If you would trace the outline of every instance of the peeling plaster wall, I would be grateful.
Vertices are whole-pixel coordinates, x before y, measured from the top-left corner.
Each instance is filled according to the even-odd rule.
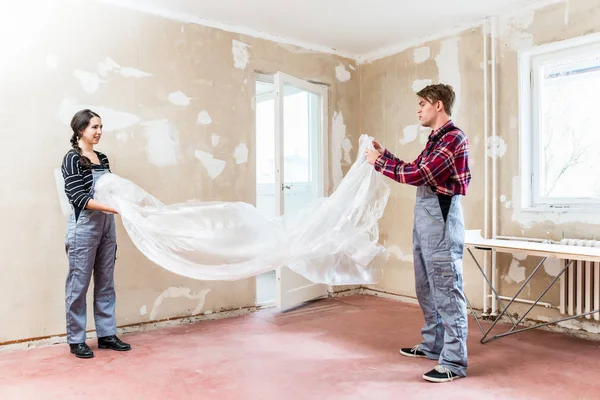
[[[499,30],[497,61],[498,87],[498,128],[496,137],[484,138],[483,97],[483,44],[482,29],[468,30],[458,35],[427,43],[395,55],[359,66],[361,104],[360,131],[376,136],[400,158],[414,159],[422,149],[428,132],[418,128],[414,92],[429,82],[459,83],[457,92],[459,108],[453,120],[466,132],[471,144],[471,167],[473,178],[469,191],[462,203],[465,214],[466,229],[483,229],[484,189],[483,161],[485,145],[496,146],[498,155],[498,234],[559,240],[564,237],[599,240],[600,214],[580,214],[569,212],[528,213],[520,209],[518,77],[518,50],[600,31],[600,1],[596,0],[562,1],[533,11],[524,10],[498,18]],[[382,222],[382,240],[392,253],[384,281],[373,288],[389,292],[411,296],[415,296],[412,257],[412,223],[415,189],[391,182],[393,189],[391,199]],[[537,264],[540,258],[499,254],[498,261],[501,294],[512,296]],[[465,254],[464,271],[466,292],[475,307],[482,307],[482,277],[469,256]],[[535,299],[561,269],[559,262],[550,260],[525,289],[522,298]],[[535,308],[530,315],[535,320],[546,320],[559,314],[554,310]],[[591,322],[575,322],[564,326],[594,332],[599,329]],[[559,302],[558,284],[541,300],[557,306]],[[522,313],[529,305],[515,304],[513,312]],[[481,252],[475,252],[481,263],[483,257]]]
[[[473,178],[468,194],[462,203],[467,228],[480,227],[483,219],[483,176],[478,167],[484,156],[482,89],[483,71],[480,64],[483,58],[482,45],[482,30],[470,29],[458,35],[427,43],[415,48],[408,49],[401,53],[366,64],[360,64],[360,94],[361,98],[360,131],[374,136],[399,158],[412,161],[422,151],[430,131],[420,127],[417,115],[417,98],[415,93],[428,84],[442,81],[453,85],[457,95],[453,119],[465,132],[470,140],[471,152],[470,160]],[[372,288],[379,290],[415,297],[412,244],[413,210],[415,202],[416,188],[390,181],[392,191],[386,211],[381,223],[381,240],[391,253],[384,280]],[[481,279],[469,271],[476,267],[465,261],[465,287],[479,302],[482,295]]]
[[[519,134],[518,128],[519,114],[517,98],[518,92],[518,51],[527,49],[531,47],[600,32],[600,1],[596,0],[562,1],[535,11],[523,12],[513,16],[499,18],[499,51],[498,55],[499,103],[498,134],[506,144],[504,156],[498,159],[498,176],[499,180],[498,193],[499,229],[501,235],[532,237],[555,240],[566,238],[592,239],[599,240],[600,214],[596,213],[566,212],[530,212],[522,210],[521,205]],[[526,258],[502,254],[498,259],[502,292],[512,296],[541,259],[534,257]],[[525,287],[523,298],[535,299],[561,270],[561,265],[557,260],[546,262],[545,268],[537,272],[539,276],[535,278]],[[531,313],[534,318],[542,321],[560,315],[554,310],[538,308]],[[557,283],[541,300],[555,305],[559,305],[559,284]],[[598,327],[592,328],[593,323],[575,321],[563,326],[594,332]],[[528,308],[524,305],[514,309],[521,313]]]
[[[293,76],[329,84],[329,130],[337,115],[336,137],[330,144],[330,167],[345,173],[356,154],[347,155],[349,142],[355,146],[358,135],[358,75],[354,61],[192,24],[185,24],[100,3],[63,0],[12,2],[10,13],[0,14],[0,42],[2,50],[0,112],[1,139],[5,150],[0,162],[2,182],[0,260],[4,273],[0,285],[0,342],[65,333],[64,292],[67,262],[64,250],[66,219],[62,214],[53,173],[70,147],[70,119],[75,111],[88,106],[102,115],[105,131],[98,149],[108,154],[113,172],[137,183],[167,204],[192,199],[255,202],[254,71],[273,73],[280,70]],[[255,279],[232,282],[199,282],[176,276],[147,261],[132,244],[117,218],[118,251],[115,275],[118,325],[252,306],[255,301]],[[88,299],[88,330],[93,328],[91,286]]]

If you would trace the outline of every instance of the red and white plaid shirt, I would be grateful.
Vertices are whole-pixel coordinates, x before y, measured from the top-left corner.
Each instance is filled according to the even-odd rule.
[[[469,144],[466,136],[451,120],[436,131],[432,131],[426,146],[422,153],[412,162],[408,163],[397,158],[387,149],[384,154],[379,156],[374,165],[375,169],[384,175],[400,182],[415,186],[431,186],[436,193],[446,195],[465,195],[471,179],[470,169],[468,164]]]

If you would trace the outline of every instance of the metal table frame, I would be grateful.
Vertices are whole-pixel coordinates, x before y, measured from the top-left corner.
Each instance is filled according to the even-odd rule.
[[[518,328],[520,324],[558,280],[575,260],[561,257],[554,255],[555,258],[567,259],[568,261],[560,272],[530,306],[523,316],[517,321],[506,312],[550,255],[541,256],[541,260],[521,285],[517,292],[505,306],[497,291],[493,286],[471,249],[475,249],[492,252],[497,251],[510,253],[517,252],[522,252],[527,249],[520,249],[516,243],[514,247],[505,246],[501,247],[485,244],[486,239],[481,239],[477,245],[477,240],[472,243],[465,242],[465,248],[477,266],[482,275],[492,291],[501,308],[501,312],[495,318],[487,331],[485,330],[475,312],[469,300],[467,299],[468,306],[483,336],[480,342],[483,344],[503,337],[557,323],[593,314],[600,312],[600,309],[582,313],[558,319],[548,322],[522,328]],[[505,314],[508,317],[512,326],[507,332],[488,337],[493,329]],[[600,249],[592,249],[590,256],[594,262],[599,257]],[[572,246],[560,245],[554,245],[563,250]],[[532,255],[540,256],[540,252],[536,250],[533,254],[527,254]],[[582,255],[578,254],[580,260]],[[490,239],[488,242],[493,243]]]

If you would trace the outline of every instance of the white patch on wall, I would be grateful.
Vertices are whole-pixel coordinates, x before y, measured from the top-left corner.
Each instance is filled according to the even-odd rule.
[[[46,58],[46,64],[47,68],[56,70],[57,68],[58,70],[58,57],[55,55],[48,55]]]
[[[343,63],[341,63],[335,68],[336,74],[336,78],[341,82],[345,82],[351,79],[351,73],[346,69]]]
[[[99,88],[100,83],[103,82],[97,74],[77,69],[73,73],[74,77],[79,80],[81,85],[86,92],[92,94],[96,92]]]
[[[532,34],[526,31],[530,27],[534,20],[535,14],[533,10],[527,10],[521,12],[517,15],[499,17],[499,37],[501,44],[502,42],[511,49],[515,51],[522,49],[529,48],[534,45],[534,38]]]
[[[215,159],[213,155],[209,153],[199,150],[195,150],[194,156],[199,160],[200,160],[206,169],[211,179],[214,179],[222,173],[226,164],[226,161],[218,159]]]
[[[144,128],[144,132],[146,139],[146,153],[148,161],[152,164],[159,167],[173,166],[177,164],[179,156],[179,142],[178,133],[174,125],[170,123],[167,119],[161,119],[146,122],[141,124]]]
[[[120,68],[120,65],[115,62],[115,61],[108,57],[102,61],[98,63],[97,68],[99,74],[104,77],[107,77],[109,72]]]
[[[212,119],[209,114],[206,110],[202,110],[198,115],[197,119],[197,123],[201,125],[208,125],[212,123]]]
[[[348,65],[351,70],[354,71],[356,70],[356,67],[354,65],[350,64]]]
[[[234,157],[236,160],[236,164],[242,164],[247,162],[248,161],[248,157],[249,151],[245,143],[242,143],[237,146],[236,147],[234,153]]]
[[[417,139],[418,136],[420,131],[421,126],[418,124],[414,124],[416,125],[410,125],[404,128],[403,131],[403,138],[399,140],[400,144],[404,145],[412,142]]]
[[[418,79],[413,82],[412,90],[416,93],[418,92],[427,86],[433,83],[431,79]]]
[[[544,269],[547,274],[553,277],[554,277],[558,276],[561,271],[564,267],[562,260],[554,258],[547,258],[545,262],[544,263]]]
[[[500,202],[504,204],[505,208],[510,209],[511,207],[511,201],[506,199],[508,198],[504,195],[501,195],[500,198]]]
[[[346,164],[352,164],[351,155],[351,151],[353,147],[351,142],[349,138],[345,137],[342,142],[342,145],[343,159]]]
[[[143,78],[152,76],[152,74],[146,72],[132,67],[122,67],[112,59],[110,57],[106,57],[104,60],[99,62],[97,66],[98,73],[103,77],[108,77],[109,72],[113,72],[118,73],[124,77],[129,78]]]
[[[119,72],[123,77],[132,78],[141,78],[150,77],[153,75],[135,68],[129,67],[122,67]]]
[[[177,91],[170,94],[169,94],[168,98],[169,102],[175,105],[182,106],[188,106],[190,103],[191,98],[186,95],[182,92],[181,91]]]
[[[245,70],[249,61],[249,56],[248,47],[250,46],[240,41],[234,40],[232,42],[232,52],[235,68],[242,70]]]
[[[507,145],[505,141],[501,137],[497,136],[488,137],[486,145],[488,149],[488,157],[492,158],[496,157],[497,158],[502,158],[506,153],[507,149]],[[495,149],[495,154],[493,153]]]
[[[335,111],[333,116],[332,123],[332,180],[335,189],[341,181],[343,176],[342,165],[342,161],[351,164],[350,159],[350,150],[352,149],[352,145],[350,141],[346,136],[346,129],[342,112]]]
[[[410,262],[414,262],[414,259],[412,253],[407,254],[403,254],[403,253],[399,246],[395,245],[391,245],[393,246],[386,246],[386,248],[390,254],[394,255],[399,261]]]
[[[442,41],[440,52],[435,58],[439,73],[439,82],[441,83],[448,84],[452,86],[456,94],[455,103],[451,114],[456,117],[459,113],[461,101],[461,78],[459,60],[458,56],[459,48],[458,43],[460,38],[451,38]]]
[[[115,136],[117,140],[121,142],[126,143],[128,142],[131,136],[128,132],[120,131],[118,132],[116,132]]]
[[[164,291],[155,301],[151,312],[149,317],[150,321],[155,319],[159,308],[162,304],[165,299],[180,298],[186,298],[199,301],[194,311],[193,310],[193,315],[197,315],[201,313],[203,307],[206,301],[206,297],[210,290],[211,289],[205,289],[201,290],[197,293],[193,294],[189,288],[179,287],[170,287]]]
[[[111,109],[101,106],[77,104],[76,100],[67,98],[61,102],[59,113],[59,118],[64,125],[69,125],[72,118],[75,113],[83,109],[90,109],[100,115],[104,126],[103,131],[108,132],[121,130],[131,126],[135,125],[142,120],[136,115],[116,110]]]
[[[521,283],[526,279],[525,274],[526,270],[524,266],[521,265],[521,261],[525,260],[527,257],[525,254],[515,253],[513,255],[513,259],[509,267],[509,271],[505,278],[506,282],[511,283]]]
[[[413,58],[415,63],[422,63],[429,59],[431,54],[430,48],[426,46],[422,47],[420,47],[415,49],[413,54]]]
[[[220,136],[215,133],[212,133],[211,142],[213,147],[215,147],[219,144],[220,140]]]
[[[147,313],[147,306],[145,305],[140,308],[140,314],[141,316],[145,316]]]

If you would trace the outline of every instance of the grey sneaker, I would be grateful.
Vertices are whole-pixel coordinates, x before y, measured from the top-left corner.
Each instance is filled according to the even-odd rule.
[[[420,345],[417,345],[411,348],[401,348],[400,350],[400,354],[401,354],[408,357],[421,358],[427,358],[426,354],[420,350]]]
[[[462,378],[462,376],[455,374],[447,368],[441,365],[438,365],[432,370],[423,375],[423,379],[424,379],[430,382],[441,383],[446,382],[450,382],[456,379]]]

